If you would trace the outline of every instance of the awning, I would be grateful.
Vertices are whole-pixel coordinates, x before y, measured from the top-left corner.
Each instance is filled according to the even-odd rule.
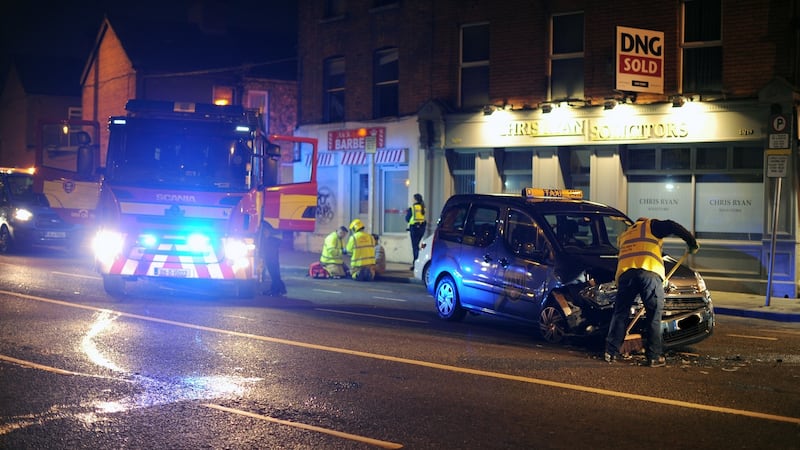
[[[407,153],[407,149],[387,149],[378,151],[375,156],[375,163],[378,164],[401,163],[407,163],[406,155]]]
[[[335,166],[335,161],[334,154],[329,152],[319,152],[317,156],[317,167],[328,167]],[[311,156],[310,154],[306,156],[306,167],[310,166],[311,160]]]
[[[375,164],[403,164],[407,163],[407,149],[384,149],[376,151],[374,160]],[[367,154],[363,151],[346,151],[342,155],[341,165],[360,165],[367,164]]]
[[[363,151],[346,151],[342,155],[341,165],[361,165],[366,164],[367,159],[366,158],[367,154]]]

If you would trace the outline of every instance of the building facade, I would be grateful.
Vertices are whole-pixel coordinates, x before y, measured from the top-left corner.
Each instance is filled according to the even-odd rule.
[[[709,284],[764,294],[769,284],[773,295],[796,297],[798,282],[797,112],[798,92],[797,3],[790,1],[675,0],[666,2],[542,1],[306,0],[299,7],[299,134],[320,138],[320,202],[326,202],[316,236],[304,237],[309,250],[319,246],[323,235],[359,216],[381,237],[391,261],[411,261],[410,241],[401,217],[415,192],[423,194],[429,209],[429,233],[445,200],[454,193],[519,192],[523,186],[582,189],[585,198],[613,205],[634,218],[642,216],[676,219],[696,234],[702,249],[688,263],[703,273]],[[666,249],[682,254],[680,241],[666,240]]]

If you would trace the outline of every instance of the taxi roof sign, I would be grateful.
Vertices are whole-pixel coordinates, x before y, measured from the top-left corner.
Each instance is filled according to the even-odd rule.
[[[578,189],[558,189],[538,188],[528,187],[523,189],[522,196],[528,199],[537,198],[558,198],[581,199],[583,198],[583,192]]]

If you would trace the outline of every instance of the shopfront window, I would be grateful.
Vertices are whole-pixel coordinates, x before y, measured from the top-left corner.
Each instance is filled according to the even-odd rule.
[[[563,147],[559,149],[559,160],[564,180],[565,187],[569,189],[578,189],[582,191],[584,199],[589,199],[591,158],[592,153],[591,149],[578,147]]]
[[[449,168],[454,181],[454,194],[470,194],[475,192],[475,153],[469,152],[457,152],[452,150],[448,150],[446,155]]]
[[[623,166],[628,179],[628,215],[632,217],[648,217],[674,220],[691,229],[698,238],[760,241],[766,229],[766,216],[770,207],[765,201],[766,197],[763,170],[764,150],[758,146],[746,146],[727,144],[700,144],[696,146],[669,146],[647,147],[631,146],[624,151]],[[779,226],[780,231],[788,232],[790,222],[786,213]],[[790,207],[790,200],[782,200],[781,210],[788,211]]]
[[[503,155],[502,173],[503,185],[503,192],[510,193],[519,193],[526,187],[532,186],[532,164],[533,152],[529,150],[527,151],[505,151]]]
[[[382,233],[404,233],[408,226],[405,220],[405,213],[407,208],[408,190],[406,182],[408,178],[408,171],[407,166],[401,166],[397,167],[389,167],[381,169],[381,175],[383,191],[381,198],[382,206],[380,209],[382,213],[381,221],[382,225]]]

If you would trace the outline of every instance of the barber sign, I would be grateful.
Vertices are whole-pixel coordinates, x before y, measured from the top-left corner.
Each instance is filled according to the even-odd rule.
[[[617,26],[616,59],[616,89],[622,91],[645,92],[663,94],[664,68],[664,32]]]

